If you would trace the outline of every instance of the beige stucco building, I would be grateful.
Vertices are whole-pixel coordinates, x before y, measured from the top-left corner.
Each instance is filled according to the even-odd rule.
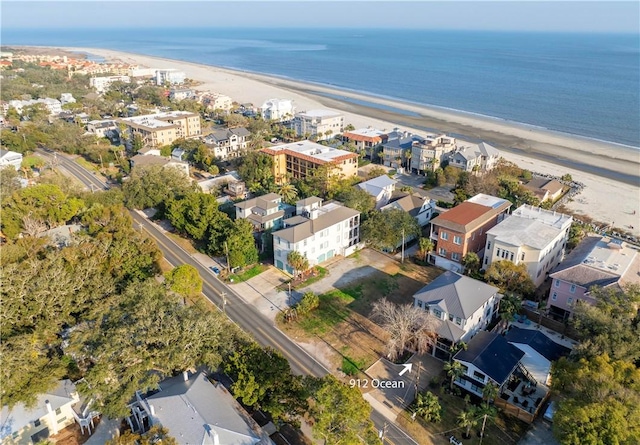
[[[140,135],[145,146],[157,147],[172,144],[176,139],[196,137],[201,135],[201,125],[200,116],[194,113],[182,111],[167,112],[121,119],[118,121],[127,126],[130,138]]]

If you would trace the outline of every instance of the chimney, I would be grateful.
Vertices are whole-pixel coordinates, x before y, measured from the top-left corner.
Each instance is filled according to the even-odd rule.
[[[183,374],[183,378],[186,383],[189,379],[189,374],[187,370],[186,370],[181,374]]]
[[[150,411],[150,415],[153,416],[155,416],[155,409],[154,405],[151,405],[150,403],[149,407]]]
[[[316,208],[312,208],[310,212],[310,219],[313,220],[317,219],[318,215],[318,209]]]
[[[48,413],[52,413],[53,412],[52,405],[51,405],[49,400],[45,400],[45,403]]]

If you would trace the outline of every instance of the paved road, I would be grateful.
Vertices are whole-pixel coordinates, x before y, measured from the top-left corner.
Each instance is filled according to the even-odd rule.
[[[89,171],[65,155],[54,152],[50,152],[39,149],[35,152],[48,160],[53,167],[58,168],[62,168],[67,171],[85,185],[89,190],[106,190],[110,187],[105,182],[94,173]]]
[[[247,305],[237,293],[218,279],[210,270],[203,266],[161,231],[145,217],[136,212],[131,212],[136,227],[140,230],[144,229],[157,243],[167,261],[174,266],[190,264],[196,268],[203,279],[203,294],[243,330],[251,334],[262,345],[278,349],[289,362],[293,373],[321,377],[330,373],[325,367],[285,335],[269,320],[260,313],[251,305]],[[374,409],[370,417],[379,431],[385,429],[385,443],[393,445],[417,445],[416,441]],[[59,164],[91,189],[109,189],[108,185],[92,173],[62,155],[57,155]],[[51,158],[50,153],[40,152],[44,157]]]

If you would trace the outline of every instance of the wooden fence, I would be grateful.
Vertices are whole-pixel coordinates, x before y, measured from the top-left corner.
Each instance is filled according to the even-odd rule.
[[[521,307],[520,313],[525,315],[533,322],[539,324],[574,340],[578,340],[579,334],[571,325],[553,319],[544,315],[537,311],[525,307]]]

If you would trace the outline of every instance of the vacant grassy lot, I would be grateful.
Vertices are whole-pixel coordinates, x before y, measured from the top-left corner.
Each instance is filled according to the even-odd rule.
[[[234,283],[243,282],[248,280],[254,277],[267,270],[268,266],[259,263],[237,274],[233,274],[229,276],[229,281]]]

